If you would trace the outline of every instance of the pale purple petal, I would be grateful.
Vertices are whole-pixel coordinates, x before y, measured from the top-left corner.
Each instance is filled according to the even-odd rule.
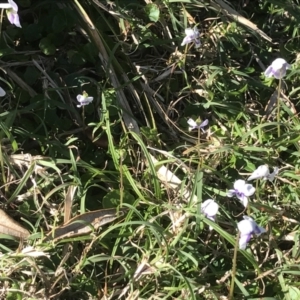
[[[290,69],[291,65],[286,62],[287,61],[281,58],[276,58],[272,63],[266,70],[264,73],[266,77],[270,77],[274,76],[276,79],[280,79],[284,77],[286,74],[286,70],[289,69]]]
[[[6,93],[4,89],[0,87],[0,97],[2,97],[6,95]]]
[[[255,234],[258,236],[262,234],[262,233],[266,233],[267,232],[266,229],[256,224],[256,226],[253,232]]]
[[[183,40],[181,44],[181,46],[183,46],[192,42],[193,40],[191,37],[187,36],[183,39]]]
[[[281,69],[279,70],[275,70],[273,71],[273,75],[276,79],[280,79],[284,77],[286,75],[286,71],[285,69]]]
[[[195,39],[194,41],[195,43],[195,47],[198,48],[201,46],[201,43],[199,39]]]
[[[227,195],[228,197],[232,197],[236,195],[236,191],[234,189],[230,189],[229,191],[228,189]]]
[[[241,202],[244,206],[245,207],[247,207],[248,203],[248,198],[244,195],[242,195],[236,194],[236,196]]]
[[[266,230],[262,227],[257,224],[251,217],[245,216],[244,215],[244,220],[238,222],[237,226],[240,233],[240,242],[239,240],[240,249],[245,249],[247,244],[248,243],[250,239],[252,234],[254,234],[259,235],[266,232]]]
[[[89,104],[90,103],[93,101],[93,97],[87,97],[86,100]]]
[[[14,16],[14,20],[13,24],[18,27],[21,28],[22,28],[21,24],[20,23],[19,15],[16,13]]]
[[[251,234],[244,234],[246,235],[241,235],[239,241],[239,248],[243,250],[245,250],[247,246],[247,244],[250,240],[251,238]]]
[[[16,26],[21,28],[21,26],[18,14],[16,14],[18,13],[12,10],[6,10],[8,19],[10,23],[15,25]]]
[[[268,78],[273,76],[273,71],[272,66],[269,66],[264,73],[267,78],[268,76]]]
[[[248,203],[248,198],[246,197],[253,195],[254,191],[255,193],[255,188],[250,184],[245,184],[247,183],[243,180],[236,180],[234,184],[234,190],[229,190],[227,194],[227,196],[231,197],[234,195],[240,200],[245,207],[247,207]]]
[[[190,37],[193,38],[194,38],[195,31],[193,30],[195,29],[190,28],[186,28],[185,31],[185,35]]]
[[[248,181],[256,179],[267,178],[265,177],[269,176],[269,169],[267,165],[262,165],[258,167],[251,175],[248,179]]]
[[[181,44],[181,46],[183,46],[190,43],[194,42],[196,48],[200,47],[201,43],[199,38],[200,34],[197,28],[186,28],[185,31],[185,35],[186,35]]]
[[[272,182],[277,174],[278,174],[279,170],[279,168],[278,167],[274,167],[274,169],[272,173],[271,173],[267,176],[267,180],[271,181]]]
[[[199,128],[201,128],[207,126],[209,122],[208,119],[204,120],[199,126]]]

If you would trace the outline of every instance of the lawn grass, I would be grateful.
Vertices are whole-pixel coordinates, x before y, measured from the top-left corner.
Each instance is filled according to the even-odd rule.
[[[300,3],[296,0],[221,1],[169,0],[152,1],[128,0],[17,1],[22,29],[10,23],[4,8],[1,23],[0,61],[1,67],[0,86],[6,93],[0,100],[0,158],[1,203],[0,210],[0,299],[197,299],[300,300],[299,227],[300,124],[298,115],[299,99],[299,55]],[[273,181],[260,179],[249,182],[256,188],[246,208],[236,197],[227,197],[237,179],[247,180],[251,173],[260,165],[268,165],[271,171],[278,166],[279,170]],[[238,223],[248,216],[267,231],[259,236],[253,234],[245,250],[239,248]],[[292,66],[281,79],[265,76],[264,72],[276,58],[283,58]],[[214,221],[203,213],[203,202],[212,198],[220,208]],[[199,29],[200,47],[191,42],[182,46],[186,28]],[[189,118],[199,124],[208,120],[207,126],[189,130]],[[78,100],[93,96],[93,102],[80,107]]]

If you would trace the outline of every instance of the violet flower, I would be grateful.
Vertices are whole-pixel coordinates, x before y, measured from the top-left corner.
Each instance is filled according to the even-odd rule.
[[[215,217],[218,212],[219,207],[217,203],[213,200],[211,199],[209,199],[205,201],[201,204],[201,213],[205,215],[204,216],[213,221],[215,221]],[[211,230],[213,229],[210,225],[209,229]]]
[[[272,182],[277,174],[279,170],[278,167],[274,167],[273,171],[271,174],[267,165],[261,165],[254,171],[248,179],[248,181],[258,179],[268,180]]]
[[[18,13],[18,7],[16,3],[12,0],[8,0],[8,3],[0,3],[0,8],[5,9],[6,9],[7,16],[10,23],[15,25],[16,26],[21,28],[21,26]]]
[[[236,180],[234,184],[234,189],[230,189],[227,193],[227,196],[230,197],[236,196],[242,203],[245,206],[243,207],[247,207],[248,203],[248,197],[254,194],[255,190],[255,188],[250,184],[245,184],[247,183],[243,180]]]
[[[200,34],[197,28],[196,27],[194,28],[189,28],[185,29],[185,35],[186,35],[181,44],[181,46],[183,46],[190,43],[194,42],[195,43],[195,47],[197,48],[201,46],[201,43],[199,38]]]
[[[245,216],[244,215],[244,220],[240,221],[237,225],[240,233],[239,246],[239,248],[244,250],[246,248],[247,244],[250,240],[252,235],[254,234],[258,236],[261,234],[266,232],[266,230],[262,227],[257,224],[251,217]]]
[[[83,92],[83,95],[77,95],[77,101],[81,104],[77,105],[77,107],[81,107],[89,104],[93,101],[93,97],[88,97],[88,94],[85,92]]]
[[[204,120],[201,124],[198,125],[198,123],[194,121],[194,120],[190,118],[187,122],[189,126],[189,131],[193,130],[194,129],[200,129],[204,132],[206,131],[202,128],[206,126],[207,126],[209,122],[208,119]]]
[[[286,62],[287,61],[281,58],[276,58],[272,63],[266,70],[264,73],[266,77],[270,77],[274,76],[276,79],[280,79],[284,77],[286,74],[286,70],[289,69],[290,69],[291,65]]]

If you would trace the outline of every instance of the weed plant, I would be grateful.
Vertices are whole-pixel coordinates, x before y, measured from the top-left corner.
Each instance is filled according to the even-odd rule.
[[[0,299],[197,299],[300,300],[299,198],[300,160],[299,82],[300,6],[299,0],[161,0],[157,1],[125,0],[15,0],[16,8],[11,0],[3,0],[1,13],[0,64],[0,187],[2,217],[0,221]],[[276,58],[284,59],[288,67],[279,79],[264,73]],[[248,181],[249,176],[260,166],[268,166],[268,173]],[[217,205],[217,214],[210,214],[205,205]],[[249,225],[251,230],[245,234],[240,224]],[[252,184],[251,194],[243,184]],[[245,180],[241,187],[234,184],[238,180]]]

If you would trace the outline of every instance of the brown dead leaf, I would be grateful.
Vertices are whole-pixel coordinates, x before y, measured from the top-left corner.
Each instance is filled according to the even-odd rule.
[[[23,227],[18,223],[14,220],[1,209],[0,210],[0,233],[10,235],[15,237],[24,239],[28,237],[30,234],[28,230]]]
[[[70,218],[71,214],[71,210],[74,196],[77,188],[77,186],[71,185],[68,188],[68,190],[65,198],[64,213],[64,224],[68,222]]]
[[[70,220],[65,224],[61,226],[54,229],[47,235],[46,240],[57,240],[68,237],[74,237],[90,233],[93,229],[96,230],[100,227],[108,223],[112,222],[116,219],[124,215],[128,208],[122,208],[118,210],[113,208],[114,209],[104,209],[88,212],[75,217]]]

